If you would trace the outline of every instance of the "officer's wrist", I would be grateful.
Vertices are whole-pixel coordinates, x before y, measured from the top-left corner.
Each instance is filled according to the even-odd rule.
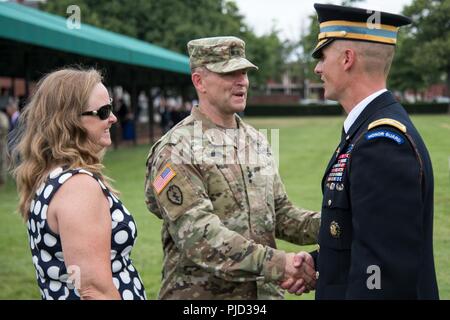
[[[266,282],[278,282],[283,280],[284,278],[286,262],[286,254],[284,251],[275,249],[268,247],[266,251],[266,255],[264,261],[262,273]]]

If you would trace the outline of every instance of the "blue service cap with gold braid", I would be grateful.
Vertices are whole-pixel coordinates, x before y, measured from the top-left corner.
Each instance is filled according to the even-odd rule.
[[[320,59],[322,49],[336,39],[362,41],[381,43],[391,45],[395,45],[397,41],[397,34],[400,26],[408,25],[412,22],[410,18],[400,15],[366,9],[316,3],[314,6],[317,12],[320,25],[320,30],[318,38],[318,43],[312,53],[313,58]]]

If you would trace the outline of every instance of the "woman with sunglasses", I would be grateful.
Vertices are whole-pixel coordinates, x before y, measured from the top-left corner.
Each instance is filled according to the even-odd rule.
[[[20,160],[13,172],[17,182],[19,197],[19,210],[27,224],[32,258],[42,299],[146,299],[145,291],[141,280],[129,256],[137,235],[135,222],[102,172],[103,166],[101,161],[106,149],[111,143],[110,128],[117,120],[112,112],[111,101],[98,70],[63,69],[49,74],[39,81],[37,90],[21,116],[18,143],[13,151],[13,158]]]

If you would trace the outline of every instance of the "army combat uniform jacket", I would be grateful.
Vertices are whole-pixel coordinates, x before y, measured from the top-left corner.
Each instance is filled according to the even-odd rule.
[[[340,144],[328,165],[322,183],[323,192],[322,221],[319,236],[319,250],[316,266],[318,265],[316,299],[438,299],[438,294],[433,255],[433,176],[431,162],[426,147],[403,107],[396,101],[390,92],[385,92],[373,100],[363,111],[349,130],[348,134],[343,134]]]
[[[316,243],[320,220],[320,213],[298,209],[289,201],[277,170],[267,141],[263,135],[236,116],[238,128],[229,130],[217,126],[195,107],[190,115],[170,131],[153,146],[148,156],[145,192],[147,205],[150,211],[163,220],[162,237],[164,261],[160,299],[282,299],[284,294],[276,284],[284,277],[285,253],[276,248],[275,237],[302,245]]]

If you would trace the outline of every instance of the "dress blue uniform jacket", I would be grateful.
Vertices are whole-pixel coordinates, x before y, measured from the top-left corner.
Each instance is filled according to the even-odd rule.
[[[315,257],[317,269],[316,299],[439,299],[433,256],[433,179],[432,166],[426,146],[403,107],[396,101],[390,92],[385,92],[372,101],[360,115],[349,130],[348,134],[343,136],[338,148],[328,164],[322,183],[323,198],[321,226],[318,239],[319,249]]]

